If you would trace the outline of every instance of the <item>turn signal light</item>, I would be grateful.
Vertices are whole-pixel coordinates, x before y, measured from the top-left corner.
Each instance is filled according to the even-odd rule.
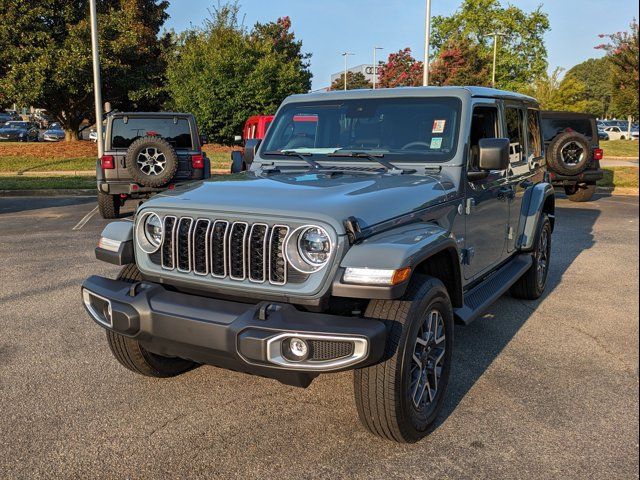
[[[593,154],[593,159],[598,161],[603,159],[604,155],[604,153],[603,149],[599,148],[595,148]]]
[[[196,154],[198,155],[192,155],[191,160],[192,158],[192,167],[195,169],[203,169],[204,167],[204,156],[200,154]]]
[[[115,158],[112,156],[108,155],[104,155],[101,159],[101,168],[104,169],[115,169]]]

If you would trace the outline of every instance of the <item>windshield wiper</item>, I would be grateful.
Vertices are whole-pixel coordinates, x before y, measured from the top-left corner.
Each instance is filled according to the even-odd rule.
[[[292,151],[273,151],[271,152],[266,152],[262,155],[269,156],[273,156],[280,155],[278,156],[296,157],[301,159],[310,165],[314,169],[320,170],[324,167],[311,158],[314,155],[310,153],[305,153],[305,154]]]
[[[335,153],[326,155],[329,157],[337,157],[360,158],[367,159],[373,162],[378,163],[384,167],[388,172],[394,174],[398,174],[413,173],[413,170],[407,170],[399,168],[395,165],[388,161],[384,159],[384,154],[370,154],[363,152],[350,152],[348,153]]]

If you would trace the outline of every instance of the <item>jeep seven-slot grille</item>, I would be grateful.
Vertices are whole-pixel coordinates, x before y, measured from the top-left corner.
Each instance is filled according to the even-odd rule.
[[[161,254],[160,263],[164,269],[205,276],[210,275],[217,278],[227,278],[238,281],[247,280],[258,283],[268,282],[275,285],[283,285],[287,283],[288,266],[284,253],[284,243],[289,231],[289,226],[277,225],[271,226],[261,223],[249,224],[245,222],[230,222],[222,220],[212,221],[206,219],[178,218],[169,216],[164,218],[165,236],[160,250]]]

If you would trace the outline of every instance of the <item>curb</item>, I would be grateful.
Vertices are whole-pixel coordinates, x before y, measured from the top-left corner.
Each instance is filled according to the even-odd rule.
[[[37,189],[35,190],[0,190],[0,197],[58,197],[81,196],[97,196],[97,189]]]

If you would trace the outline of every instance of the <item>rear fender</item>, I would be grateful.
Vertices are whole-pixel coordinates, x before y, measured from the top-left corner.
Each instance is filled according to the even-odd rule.
[[[527,190],[523,199],[519,225],[518,240],[518,249],[527,252],[533,249],[536,239],[539,223],[543,213],[547,213],[550,219],[553,228],[555,221],[555,192],[553,187],[550,183],[542,182]]]

